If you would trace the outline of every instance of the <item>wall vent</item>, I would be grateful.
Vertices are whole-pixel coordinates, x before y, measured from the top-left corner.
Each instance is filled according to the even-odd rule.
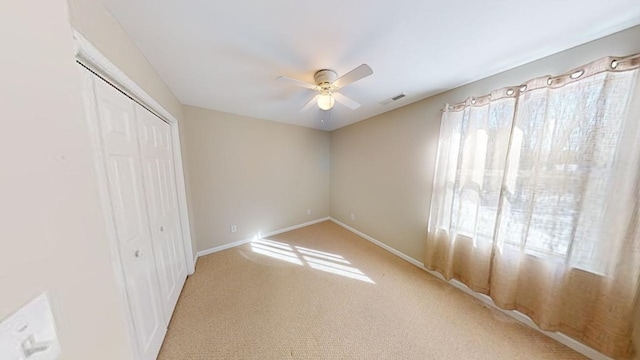
[[[401,93],[397,95],[387,99],[380,102],[381,105],[386,105],[396,101],[405,97],[407,95],[403,93]]]

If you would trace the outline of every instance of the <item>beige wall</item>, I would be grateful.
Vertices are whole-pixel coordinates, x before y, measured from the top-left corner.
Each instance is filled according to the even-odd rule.
[[[508,85],[516,85],[532,78],[549,74],[559,74],[598,58],[609,55],[626,55],[640,51],[640,26],[548,57],[372,118],[332,132],[331,165],[331,216],[422,262],[430,202],[433,172],[436,155],[441,109],[445,103],[454,103],[462,101],[469,96],[478,96]],[[350,219],[351,212],[356,216],[355,221]]]
[[[259,232],[265,233],[327,216],[329,215],[329,172],[330,136],[328,132],[193,107],[184,106],[185,134],[188,166],[191,170],[190,183],[198,250],[203,250],[252,237]],[[237,225],[237,233],[230,233],[230,225]],[[307,216],[306,209],[312,209],[312,214]]]
[[[3,128],[0,132],[0,161],[2,168],[0,181],[0,319],[5,317],[42,292],[49,291],[62,349],[62,359],[131,359],[125,332],[125,317],[115,280],[108,241],[100,209],[88,132],[82,113],[79,72],[74,60],[73,45],[65,0],[48,0],[35,2],[15,1],[2,3],[0,13],[0,40],[3,50],[0,60],[0,104]]]
[[[180,102],[122,27],[111,15],[99,0],[68,0],[71,25],[77,30],[104,55],[166,110],[170,112],[178,121],[182,149],[185,149],[182,122],[182,106]],[[189,172],[183,150],[183,163],[188,199],[190,192],[188,179]],[[193,218],[192,204],[188,201],[189,211],[189,219]],[[191,232],[195,230],[193,222],[190,223]],[[196,248],[194,239],[192,237],[192,249]]]
[[[126,32],[105,8],[99,0],[68,0],[71,25],[76,29],[113,63],[168,111],[179,120],[182,118],[182,106],[180,102],[149,62]]]

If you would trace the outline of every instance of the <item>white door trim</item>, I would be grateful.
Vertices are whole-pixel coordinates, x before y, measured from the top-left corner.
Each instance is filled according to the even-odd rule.
[[[178,125],[178,120],[132,80],[75,29],[73,33],[76,49],[76,59],[97,73],[107,78],[113,85],[133,98],[145,107],[167,122],[171,127],[174,162],[174,169],[177,188],[180,218],[185,257],[188,274],[194,274],[195,266],[189,223],[187,199]]]

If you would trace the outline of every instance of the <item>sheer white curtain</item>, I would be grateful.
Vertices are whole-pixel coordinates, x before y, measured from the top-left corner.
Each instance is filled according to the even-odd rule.
[[[457,278],[474,290],[491,296],[497,305],[506,309],[515,309],[528,315],[543,329],[563,332],[610,356],[627,358],[632,352],[631,340],[632,320],[640,272],[640,215],[638,210],[640,191],[640,55],[623,58],[605,58],[559,76],[534,79],[521,86],[506,88],[446,108],[443,114],[426,249],[425,267],[441,272],[447,279]]]

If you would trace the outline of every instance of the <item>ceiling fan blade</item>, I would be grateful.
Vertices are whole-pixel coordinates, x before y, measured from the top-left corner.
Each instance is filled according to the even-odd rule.
[[[366,64],[362,64],[349,72],[345,74],[333,82],[333,85],[337,88],[341,88],[354,82],[373,74],[372,69]]]
[[[354,110],[360,107],[361,105],[355,101],[340,93],[334,92],[332,94],[336,101],[353,110]]]
[[[302,112],[306,111],[309,109],[314,105],[316,104],[317,100],[317,99],[319,95],[315,95],[309,102],[307,102],[305,106],[298,111]]]
[[[314,84],[308,83],[303,81],[287,77],[282,76],[278,76],[276,79],[277,81],[289,83],[298,86],[314,90],[316,90],[319,88]]]

